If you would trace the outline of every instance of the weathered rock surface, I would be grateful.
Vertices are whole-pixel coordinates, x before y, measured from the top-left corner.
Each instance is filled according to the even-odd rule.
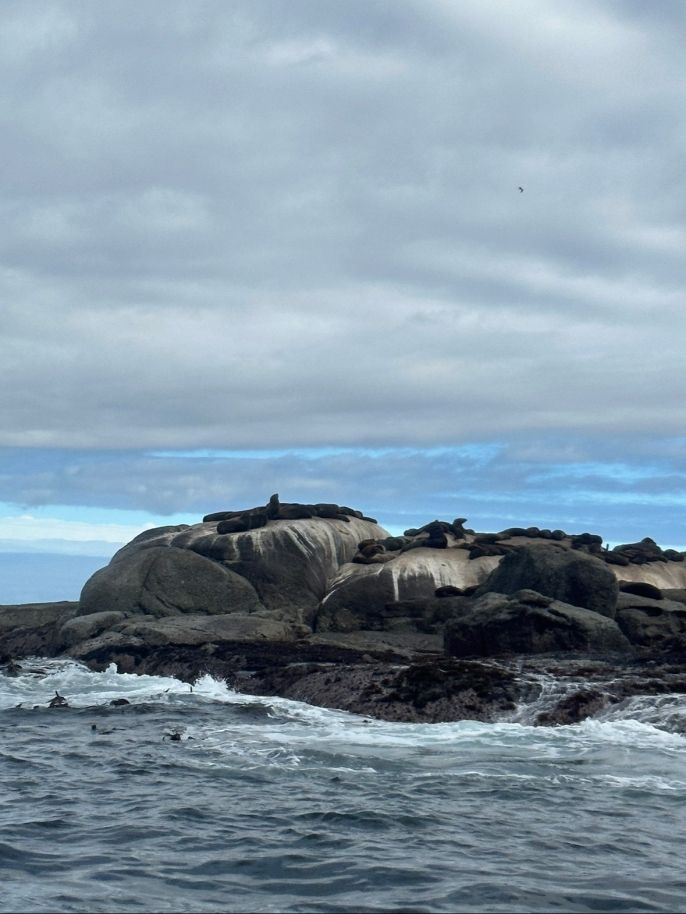
[[[109,629],[126,618],[126,614],[119,611],[103,611],[85,615],[79,615],[69,619],[59,627],[57,638],[58,642],[63,649],[67,649],[71,646],[87,640]]]
[[[54,656],[61,648],[59,632],[63,624],[78,613],[79,603],[64,601],[52,603],[40,603],[0,606],[0,662],[5,662],[12,658],[33,655]]]
[[[243,685],[242,690],[255,694],[278,694],[284,697],[391,721],[436,722],[464,719],[491,721],[514,708],[516,701],[531,693],[531,686],[517,679],[513,672],[497,664],[472,661],[456,661],[445,658],[438,662],[419,662],[401,666],[384,663],[347,665],[323,664],[294,664],[267,670]]]
[[[353,631],[357,629],[376,629],[387,616],[386,606],[400,601],[434,597],[435,591],[445,586],[463,588],[475,585],[484,580],[500,560],[496,557],[486,557],[470,562],[468,551],[456,548],[436,549],[419,547],[399,555],[394,561],[383,564],[369,565],[352,564],[342,567],[339,574],[334,580],[315,617],[314,626],[317,631]]]
[[[291,622],[310,621],[341,565],[351,560],[361,538],[385,535],[385,531],[374,522],[348,514],[337,517],[314,517],[289,520],[269,520],[260,527],[237,533],[218,533],[218,528],[224,521],[146,531],[117,553],[108,566],[95,574],[86,584],[81,595],[81,613],[85,615],[112,610],[160,617],[188,613],[252,613],[263,609],[276,610]]]
[[[617,578],[605,563],[586,553],[565,549],[555,544],[527,546],[503,558],[498,566],[478,589],[477,594],[492,592],[511,594],[522,589],[530,589],[574,606],[581,607],[612,618],[615,612],[618,590]]]
[[[627,638],[635,645],[662,653],[686,651],[686,607],[683,603],[662,598],[658,600],[630,593],[619,593],[616,621]]]
[[[631,645],[614,620],[593,611],[559,601],[532,591],[520,591],[510,595],[489,592],[476,598],[445,625],[445,650],[448,655],[460,657],[483,657],[512,654],[549,653],[566,651],[579,652],[613,652],[630,653]]]
[[[550,709],[539,713],[536,717],[535,724],[541,726],[555,726],[573,724],[585,719],[603,709],[609,704],[612,699],[605,690],[597,688],[581,688],[563,697]]]
[[[171,545],[162,547],[147,540],[139,552],[128,549],[126,554],[117,553],[108,566],[95,573],[84,586],[80,598],[80,615],[88,615],[109,611],[160,617],[202,612],[210,614],[233,612],[250,612],[263,608],[253,587],[247,580],[221,564],[195,552]]]
[[[98,659],[116,663],[127,670],[131,670],[131,656],[144,655],[160,647],[184,647],[201,648],[209,657],[219,644],[237,646],[244,642],[292,642],[309,632],[306,627],[258,616],[234,613],[222,615],[186,615],[157,619],[144,616],[138,616],[119,622],[90,638],[80,642],[70,650],[70,655],[77,659],[88,660]]]

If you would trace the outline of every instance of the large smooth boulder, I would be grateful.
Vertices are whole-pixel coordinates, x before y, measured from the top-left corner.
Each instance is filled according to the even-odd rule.
[[[81,595],[81,613],[87,615],[108,610],[161,617],[189,613],[251,613],[266,609],[279,613],[285,621],[309,623],[341,565],[350,561],[363,538],[386,536],[386,531],[371,520],[347,515],[333,518],[315,517],[286,520],[269,520],[261,527],[237,533],[217,533],[223,521],[148,530],[117,552],[107,567],[96,573],[86,584]]]
[[[253,585],[265,607],[278,611],[289,619],[311,623],[316,610],[342,565],[351,560],[360,541],[371,536],[387,535],[386,531],[373,522],[354,517],[342,519],[317,517],[289,520],[276,520],[259,529],[231,535],[221,535],[212,530],[182,534],[175,542],[221,563],[246,579]]]
[[[73,645],[91,638],[120,622],[126,618],[125,613],[118,611],[104,611],[83,615],[79,615],[66,621],[59,629],[58,638],[59,644],[62,649],[67,649]]]
[[[457,657],[565,652],[630,652],[631,645],[614,620],[593,611],[559,601],[538,593],[526,590],[510,595],[489,592],[475,599],[446,624],[444,642],[446,653]]]
[[[543,545],[530,545],[504,557],[498,566],[478,589],[477,595],[493,592],[511,594],[522,589],[530,589],[565,603],[584,608],[613,619],[616,609],[618,586],[616,576],[604,562],[586,553],[563,548],[553,543]]]
[[[95,573],[84,586],[80,599],[80,615],[90,615],[106,611],[162,617],[190,613],[217,614],[231,612],[249,613],[262,608],[258,596],[249,582],[221,564],[191,551],[170,546],[152,546],[147,542],[139,551],[129,551],[124,556],[117,554],[108,566]]]

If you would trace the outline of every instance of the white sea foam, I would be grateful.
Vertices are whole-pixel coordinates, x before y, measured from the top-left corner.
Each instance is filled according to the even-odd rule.
[[[173,707],[218,704],[262,708],[267,714],[256,718],[230,716],[218,726],[210,725],[194,734],[194,740],[220,752],[233,752],[233,742],[245,751],[246,739],[257,758],[275,759],[295,766],[303,756],[316,750],[338,759],[337,765],[368,766],[373,769],[378,759],[389,760],[408,753],[422,759],[422,767],[445,768],[456,762],[463,764],[485,752],[512,759],[582,759],[605,747],[623,748],[632,752],[657,749],[668,754],[686,755],[686,737],[655,725],[686,705],[685,696],[661,696],[629,701],[606,711],[602,717],[565,727],[536,727],[514,722],[487,723],[472,721],[431,724],[386,722],[277,697],[251,696],[234,691],[222,681],[205,674],[192,686],[173,677],[118,673],[113,663],[103,672],[92,671],[76,661],[33,658],[21,662],[22,672],[16,676],[0,676],[0,709],[46,707],[57,691],[66,697],[71,707],[78,708],[106,705],[114,699],[125,698],[132,703],[159,703]]]
[[[20,706],[26,707],[46,706],[57,692],[64,696],[72,707],[85,707],[97,704],[106,704],[113,699],[124,698],[130,701],[165,701],[169,695],[181,695],[190,693],[190,685],[172,677],[146,676],[118,673],[112,663],[105,672],[93,672],[82,664],[69,660],[48,660],[40,658],[27,658],[21,662],[22,672],[15,676],[0,676],[0,710]]]

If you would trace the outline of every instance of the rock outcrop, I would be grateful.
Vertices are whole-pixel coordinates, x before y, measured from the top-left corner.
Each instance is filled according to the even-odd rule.
[[[616,620],[620,628],[633,645],[643,648],[649,648],[660,653],[686,652],[686,607],[683,603],[662,598],[656,599],[631,593],[622,592],[619,596]]]
[[[221,512],[207,516],[200,525],[168,527],[144,532],[116,554],[106,568],[96,573],[86,584],[80,597],[81,615],[111,611],[160,617],[191,613],[242,613],[272,611],[288,621],[309,623],[341,565],[352,560],[361,539],[384,536],[387,532],[358,511],[321,506],[303,506],[302,517],[289,519],[267,516],[267,508],[240,512]],[[260,515],[265,522],[247,529],[226,531],[227,521]],[[287,505],[285,513],[297,514],[295,505]],[[278,497],[273,496],[269,503],[275,510]],[[310,509],[321,511],[315,516]]]
[[[521,590],[510,595],[488,592],[473,600],[445,625],[445,650],[448,655],[459,657],[477,656],[484,657],[508,654],[525,654],[569,652],[582,653],[631,653],[631,645],[615,621],[593,611],[557,600],[531,590]]]
[[[467,551],[456,548],[433,549],[429,547],[417,547],[400,555],[391,562],[367,565],[354,564],[343,566],[331,585],[317,612],[314,622],[317,631],[352,631],[356,629],[379,628],[387,617],[386,606],[399,601],[433,597],[437,589],[447,586],[457,587],[461,590],[483,581],[499,562],[498,557],[484,557],[474,562],[470,561]]]
[[[682,553],[662,549],[649,538],[607,550],[597,534],[516,526],[493,534],[466,528],[466,519],[436,520],[394,537],[360,511],[333,504],[282,503],[274,494],[264,506],[210,513],[198,524],[162,527],[142,533],[123,548],[83,586],[80,602],[0,607],[0,663],[30,655],[71,656],[101,670],[113,661],[122,672],[170,673],[190,680],[207,671],[246,691],[276,693],[395,720],[494,719],[525,694],[501,665],[511,658],[612,656],[619,665],[686,653],[686,564]],[[539,723],[563,723],[582,718],[620,695],[580,681]],[[639,675],[626,691],[641,688]]]
[[[61,650],[62,644],[59,633],[62,626],[78,613],[79,603],[64,601],[52,603],[40,603],[0,606],[0,663],[4,663],[15,657],[34,655],[53,656]]]
[[[617,579],[608,566],[592,555],[550,544],[525,547],[505,557],[478,589],[477,594],[492,592],[511,594],[523,589],[531,589],[554,599],[610,617],[614,617],[618,591]]]
[[[126,615],[139,614],[161,617],[200,612],[210,614],[233,612],[253,612],[263,607],[255,590],[249,581],[221,563],[186,548],[180,548],[173,543],[179,538],[163,534],[168,544],[158,545],[159,540],[145,539],[138,550],[127,547],[115,555],[108,566],[95,573],[84,586],[80,596],[80,616],[115,611]]]

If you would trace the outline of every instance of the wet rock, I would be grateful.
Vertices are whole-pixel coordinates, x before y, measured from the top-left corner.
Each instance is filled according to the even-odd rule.
[[[93,637],[122,621],[126,618],[126,614],[120,611],[105,611],[86,615],[80,615],[68,620],[59,628],[58,638],[61,649],[65,650],[75,644]]]
[[[424,662],[400,665],[378,663],[335,666],[324,664],[300,664],[266,670],[242,685],[242,690],[255,694],[275,694],[325,707],[336,708],[379,719],[418,722],[436,722],[464,719],[489,721],[512,709],[522,693],[516,674],[496,664],[473,661],[456,661],[444,658],[438,662]]]
[[[535,725],[546,726],[568,725],[579,722],[595,714],[608,705],[610,699],[607,693],[596,689],[580,689],[561,699],[554,708],[539,713],[535,721]]]
[[[98,636],[72,646],[69,652],[75,659],[110,658],[114,661],[124,653],[136,654],[142,650],[151,651],[163,647],[196,648],[201,647],[211,654],[217,645],[224,643],[234,646],[244,642],[293,642],[309,633],[308,626],[295,625],[257,614],[246,615],[233,613],[222,615],[188,615],[156,619],[142,616],[135,616],[109,629]]]
[[[661,591],[663,597],[669,600],[686,604],[686,588],[662,588]]]

